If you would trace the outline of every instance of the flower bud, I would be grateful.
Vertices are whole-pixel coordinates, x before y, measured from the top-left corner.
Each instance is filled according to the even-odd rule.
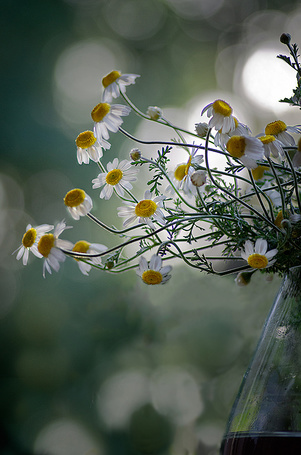
[[[197,187],[200,187],[204,185],[206,181],[206,172],[203,170],[197,170],[193,172],[190,177],[192,184]]]
[[[137,148],[133,148],[130,152],[130,158],[134,161],[136,161],[140,159],[141,157],[141,153],[139,149]]]
[[[162,118],[162,111],[159,107],[155,106],[149,106],[147,110],[147,115],[153,120],[158,120],[161,116]]]
[[[235,282],[237,286],[242,287],[246,286],[250,283],[252,275],[255,272],[240,272],[235,279]]]
[[[202,138],[206,137],[207,134],[209,129],[208,124],[205,122],[202,122],[195,124],[195,130],[198,136]]]
[[[291,35],[287,33],[283,33],[280,37],[280,42],[287,45],[290,43],[291,39]]]
[[[106,268],[110,270],[111,269],[113,268],[115,264],[114,265],[114,260],[113,260],[109,258],[106,262],[105,264]]]

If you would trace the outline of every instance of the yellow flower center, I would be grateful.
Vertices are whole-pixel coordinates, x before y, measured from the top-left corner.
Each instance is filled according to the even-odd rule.
[[[92,131],[84,131],[78,135],[75,142],[76,142],[77,147],[83,148],[83,149],[91,147],[97,140],[94,135]]]
[[[55,239],[53,234],[44,234],[40,239],[38,243],[38,250],[42,256],[43,256],[47,258],[54,244]]]
[[[236,117],[233,117],[235,126],[236,129],[238,126],[238,121]]]
[[[71,207],[76,207],[83,203],[85,199],[85,193],[83,190],[79,189],[73,189],[67,193],[64,199],[64,202],[66,206]]]
[[[154,201],[147,199],[148,200],[143,200],[138,203],[135,208],[135,212],[136,216],[140,217],[144,217],[144,218],[152,216],[156,211],[157,207],[157,205]]]
[[[110,109],[110,104],[106,103],[100,103],[94,107],[91,113],[91,116],[94,122],[98,122],[102,121],[105,116],[109,113]]]
[[[162,274],[158,271],[150,270],[146,270],[148,271],[143,272],[142,276],[142,280],[147,284],[152,285],[160,284],[162,281]]]
[[[86,241],[82,240],[83,241],[78,241],[74,246],[72,250],[72,251],[77,252],[83,253],[87,253],[88,250],[91,244]],[[77,262],[79,260],[75,258],[74,258]]]
[[[230,155],[235,158],[240,158],[244,155],[246,144],[245,138],[242,136],[232,136],[227,143],[226,147]]]
[[[269,170],[269,168],[268,166],[264,166],[260,165],[253,169],[251,170],[253,177],[255,181],[262,179],[266,170]]]
[[[36,229],[32,228],[30,228],[24,235],[22,239],[22,243],[25,248],[29,248],[33,245],[35,241],[37,236],[37,232]]]
[[[279,120],[277,121],[275,121],[268,124],[265,129],[265,134],[268,135],[277,135],[280,133],[284,132],[287,128],[287,126],[283,121]]]
[[[87,253],[88,250],[91,244],[86,241],[82,240],[76,243],[73,248],[72,251],[77,252],[83,253]]]
[[[275,220],[274,224],[279,228],[282,228],[282,225],[281,224],[284,218],[283,215],[282,211],[279,211],[279,212],[276,217]]]
[[[180,181],[184,179],[184,177],[188,175],[188,171],[191,165],[192,157],[191,155],[187,163],[188,164],[182,164],[177,167],[174,173],[174,176],[176,180]]]
[[[254,253],[248,257],[248,264],[253,268],[258,269],[262,269],[266,267],[268,263],[268,258],[267,260],[266,256],[258,254],[259,253]]]
[[[262,136],[258,138],[263,144],[268,144],[274,141],[275,141],[275,137],[272,135],[264,135],[266,136]]]
[[[104,87],[105,88],[117,80],[121,75],[122,74],[118,71],[112,71],[106,76],[102,79],[102,83]]]
[[[106,179],[105,179],[107,184],[111,185],[115,185],[119,183],[123,176],[123,172],[119,169],[115,169],[107,173]]]
[[[179,181],[183,180],[186,174],[186,164],[182,164],[178,166],[175,171],[174,174],[175,179]]]
[[[229,104],[222,100],[215,100],[212,106],[215,112],[222,115],[226,117],[229,117],[232,113],[233,110]]]

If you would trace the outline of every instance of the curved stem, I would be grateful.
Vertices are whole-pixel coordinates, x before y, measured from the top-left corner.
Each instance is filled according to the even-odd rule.
[[[294,182],[295,190],[296,197],[299,210],[300,214],[301,212],[301,205],[299,193],[298,184],[296,173],[291,159],[287,150],[284,150],[285,154],[291,169]]]
[[[161,124],[165,126],[167,126],[175,130],[179,136],[180,138],[180,132],[182,132],[198,138],[200,137],[197,134],[176,126],[167,121],[166,119],[162,118],[162,120],[158,119],[156,120],[151,118],[146,114],[144,113],[138,108],[136,106],[127,96],[125,93],[121,93],[121,94],[125,101],[133,110],[136,114],[146,120]]]
[[[236,196],[226,189],[220,186],[218,182],[215,179],[212,174],[209,166],[208,153],[208,146],[207,148],[209,137],[210,131],[209,129],[206,140],[205,153],[205,157],[207,170],[214,185],[229,196],[231,199],[235,200],[240,204],[244,206],[249,210],[254,213],[256,213],[257,216],[264,221],[271,227],[275,230],[279,231],[281,234],[281,230],[276,226],[268,219],[259,212],[244,201]]]

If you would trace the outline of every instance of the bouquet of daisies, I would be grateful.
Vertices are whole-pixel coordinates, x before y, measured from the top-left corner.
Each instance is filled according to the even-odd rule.
[[[301,203],[299,191],[301,180],[301,125],[289,126],[282,120],[271,120],[259,134],[253,134],[248,126],[240,122],[227,101],[218,99],[205,106],[201,113],[206,115],[209,121],[196,123],[193,131],[172,125],[159,107],[150,106],[145,114],[131,101],[126,93],[127,87],[136,83],[137,74],[123,74],[119,71],[113,71],[102,79],[103,90],[101,102],[93,108],[91,130],[81,132],[76,138],[77,160],[80,165],[94,163],[96,171],[91,187],[106,204],[112,197],[121,199],[115,218],[123,218],[119,229],[94,214],[92,197],[80,188],[71,189],[64,197],[64,202],[71,217],[76,221],[85,216],[98,225],[101,231],[105,230],[117,238],[115,247],[108,248],[103,244],[83,240],[73,243],[60,237],[68,227],[64,220],[55,226],[47,224],[36,226],[28,225],[17,253],[17,259],[22,259],[25,266],[28,262],[29,252],[43,260],[43,275],[58,270],[68,256],[77,261],[80,271],[86,275],[94,268],[111,273],[118,273],[134,269],[145,283],[151,285],[166,283],[171,278],[172,263],[176,261],[208,273],[221,275],[236,273],[236,283],[243,285],[248,283],[252,274],[257,270],[269,274],[285,274],[291,267],[301,264]],[[174,131],[176,138],[169,141],[147,141],[136,137],[122,127],[124,116],[137,115],[145,122],[154,122]],[[292,96],[280,101],[301,107],[301,70],[298,60],[298,46],[291,43],[290,34],[283,34],[280,39],[288,48],[290,56],[279,55],[297,74],[297,86]],[[132,140],[134,146],[124,160],[112,155],[109,135],[119,133]],[[144,156],[139,149],[139,143],[157,147],[156,156]],[[139,173],[145,166],[149,177],[142,192],[138,180]],[[187,158],[174,166],[170,166],[171,156],[174,160],[180,149],[185,152]],[[212,167],[212,158],[217,155],[220,159],[221,166]],[[122,104],[114,103],[117,98],[122,99]]]

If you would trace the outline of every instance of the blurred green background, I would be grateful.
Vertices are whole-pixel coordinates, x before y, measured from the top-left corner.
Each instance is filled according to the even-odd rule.
[[[231,405],[278,287],[279,278],[268,284],[262,275],[255,275],[250,287],[236,288],[233,276],[221,278],[209,276],[177,266],[167,286],[147,287],[138,280],[134,272],[121,275],[108,275],[92,270],[89,277],[81,276],[75,261],[67,260],[58,273],[43,279],[41,261],[32,259],[25,268],[11,253],[19,247],[27,224],[56,223],[64,218],[75,227],[63,237],[74,241],[80,238],[113,246],[117,242],[100,231],[86,219],[76,222],[68,216],[62,200],[66,192],[75,187],[83,188],[93,197],[95,214],[109,224],[116,224],[116,201],[101,201],[91,189],[91,180],[98,174],[96,166],[77,165],[74,139],[80,132],[91,128],[90,111],[101,98],[101,77],[113,69],[142,75],[127,92],[144,112],[149,105],[159,105],[170,120],[193,130],[204,105],[218,97],[228,99],[242,122],[247,123],[256,135],[269,122],[281,116],[288,125],[300,124],[299,113],[276,103],[283,96],[289,96],[294,82],[275,57],[285,50],[279,39],[281,32],[287,32],[301,45],[301,10],[298,1],[256,0],[1,0],[1,69],[0,240],[0,318],[1,368],[0,401],[1,408],[0,453],[4,455],[128,455],[157,453],[213,455],[217,454]],[[117,135],[111,135],[112,148],[103,159],[109,161],[114,156],[126,157],[133,144]],[[131,117],[125,119],[124,126],[139,137],[149,138],[162,135]]]

